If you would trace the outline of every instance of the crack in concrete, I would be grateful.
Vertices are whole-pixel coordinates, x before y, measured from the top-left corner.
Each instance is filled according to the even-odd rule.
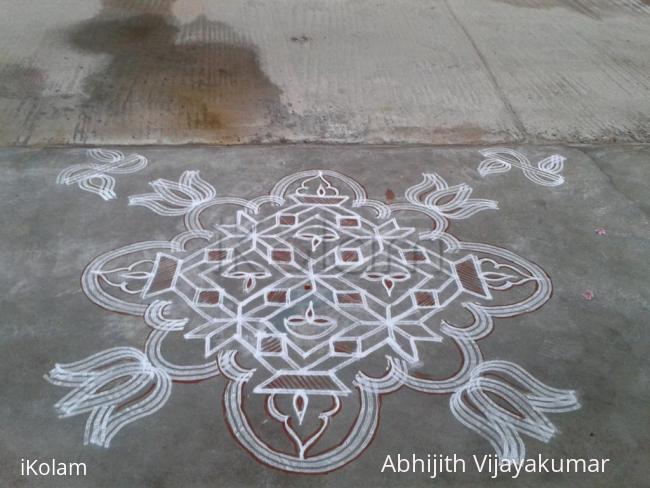
[[[583,149],[578,147],[572,146],[582,154],[588,161],[592,163],[605,178],[613,190],[620,195],[627,201],[631,203],[632,206],[640,211],[646,218],[646,224],[650,223],[650,215],[640,202],[638,202],[616,184],[614,178],[607,172],[604,169],[594,157]]]
[[[487,75],[497,95],[509,113],[516,128],[520,133],[520,141],[528,139],[529,135],[520,116],[516,112],[513,105],[506,96],[490,66],[482,52],[468,30],[459,18],[450,4],[448,0],[444,0],[445,5],[454,21],[462,31],[472,46],[480,61],[487,73]]]

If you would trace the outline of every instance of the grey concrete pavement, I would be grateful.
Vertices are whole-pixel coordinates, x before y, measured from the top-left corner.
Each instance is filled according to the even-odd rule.
[[[0,486],[49,487],[447,486],[606,487],[647,485],[650,437],[648,333],[650,246],[648,183],[650,151],[650,3],[646,0],[399,0],[222,0],[0,0],[0,197],[2,228],[0,299],[0,392]],[[471,458],[498,452],[502,457],[610,459],[603,473],[502,474],[495,480],[473,468]],[[387,456],[457,455],[468,462],[465,474],[381,473]],[[21,459],[86,463],[86,477],[21,475]]]
[[[650,42],[647,35],[650,7],[644,0],[487,0],[452,0],[383,2],[374,0],[303,1],[111,0],[1,0],[4,21],[0,30],[0,145],[105,144],[308,142],[483,144],[507,142],[649,142],[650,85],[648,79]]]
[[[118,314],[96,307],[81,290],[80,277],[87,264],[98,255],[136,241],[167,240],[183,230],[183,216],[160,216],[143,206],[128,206],[128,196],[153,191],[146,183],[162,177],[176,182],[184,170],[195,170],[216,189],[216,196],[254,197],[267,194],[276,180],[298,171],[320,168],[340,171],[360,182],[374,200],[404,202],[404,190],[420,182],[422,173],[437,173],[451,186],[464,183],[473,188],[472,198],[497,200],[499,209],[484,210],[462,220],[451,220],[450,232],[463,241],[482,242],[503,247],[544,268],[553,284],[553,296],[538,310],[515,318],[496,318],[494,332],[479,341],[485,359],[511,361],[551,387],[575,391],[581,407],[574,411],[547,415],[559,431],[547,444],[524,436],[528,456],[611,458],[605,474],[524,475],[517,481],[502,476],[490,486],[563,486],[586,487],[643,486],[650,475],[647,463],[650,441],[647,315],[650,237],[647,192],[642,191],[650,152],[647,147],[561,146],[518,147],[534,162],[556,153],[566,157],[563,185],[548,187],[531,182],[516,166],[508,172],[481,177],[476,169],[482,158],[477,148],[288,146],[221,148],[120,148],[126,153],[136,152],[147,157],[150,165],[134,174],[114,175],[117,198],[107,201],[74,185],[56,185],[57,174],[69,165],[88,163],[89,157],[83,149],[5,149],[0,152],[0,194],[3,242],[0,252],[3,274],[1,296],[0,369],[3,380],[0,473],[2,486],[57,487],[358,486],[478,486],[488,479],[474,472],[441,476],[436,483],[423,474],[380,474],[386,455],[455,453],[466,458],[494,452],[487,440],[458,422],[450,412],[449,395],[427,395],[404,388],[383,398],[379,427],[369,447],[354,461],[326,476],[291,475],[259,464],[229,433],[221,404],[226,381],[223,375],[197,383],[174,383],[170,399],[160,410],[122,428],[108,448],[82,445],[86,414],[59,419],[53,406],[70,388],[48,384],[42,377],[56,363],[70,363],[111,347],[126,346],[141,348],[149,329],[140,317]],[[20,477],[20,458],[63,459],[87,463],[87,478]],[[415,371],[428,372],[426,365],[442,376],[457,367],[457,353],[447,340],[435,346]],[[185,351],[193,341],[180,340],[170,351]],[[368,365],[384,368],[383,352]],[[353,416],[346,407],[337,421],[347,422]],[[277,420],[268,420],[256,426],[268,430]],[[407,224],[419,226],[418,219],[406,219]]]

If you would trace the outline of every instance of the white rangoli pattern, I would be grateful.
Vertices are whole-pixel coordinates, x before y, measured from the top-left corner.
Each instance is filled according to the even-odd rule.
[[[512,317],[538,309],[551,295],[551,281],[541,268],[505,249],[481,243],[462,242],[447,231],[451,220],[467,218],[483,210],[498,208],[495,201],[471,199],[472,188],[463,184],[451,187],[437,174],[425,174],[423,182],[407,190],[405,200],[390,204],[368,199],[363,187],[342,173],[313,169],[285,177],[265,196],[250,200],[217,196],[214,188],[190,170],[177,181],[159,180],[151,183],[155,193],[131,197],[131,204],[146,206],[158,214],[183,216],[186,230],[169,241],[143,241],[98,256],[82,274],[83,289],[92,301],[109,310],[141,316],[151,329],[143,351],[130,347],[112,348],[75,363],[56,365],[46,378],[72,390],[55,405],[62,417],[88,413],[84,442],[107,447],[122,427],[163,407],[175,382],[195,382],[222,375],[226,383],[223,401],[225,419],[235,439],[259,461],[282,470],[306,473],[328,472],[351,462],[369,445],[378,427],[381,396],[405,387],[425,393],[449,395],[452,413],[460,422],[488,440],[501,458],[523,458],[525,451],[522,434],[547,442],[557,431],[547,415],[579,408],[574,392],[549,388],[514,363],[484,359],[478,343],[492,332],[495,318]],[[452,349],[457,356],[458,370],[447,378],[437,378],[435,365]],[[400,225],[397,216],[412,225]]]
[[[538,162],[537,167],[533,166],[529,159],[523,154],[517,151],[506,148],[494,148],[479,151],[485,158],[479,165],[478,170],[480,175],[485,176],[491,174],[502,173],[510,171],[513,166],[519,168],[527,179],[539,185],[551,187],[562,185],[565,180],[561,173],[564,167],[565,157],[557,154],[552,155]]]
[[[121,152],[116,150],[96,149],[87,150],[88,156],[98,162],[73,165],[62,171],[57,178],[57,184],[73,185],[77,184],[81,189],[98,195],[106,201],[116,198],[115,187],[115,179],[108,174],[128,174],[137,172],[145,168],[148,163],[147,158],[138,154],[131,154],[126,156]]]

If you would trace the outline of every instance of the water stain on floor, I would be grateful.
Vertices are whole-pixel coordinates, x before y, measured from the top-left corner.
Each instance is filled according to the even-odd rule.
[[[45,87],[46,78],[42,71],[35,67],[12,63],[0,65],[0,98],[8,98],[21,99],[37,97],[41,95]]]
[[[129,127],[144,127],[147,137],[164,141],[190,137],[203,138],[207,135],[227,143],[258,137],[263,138],[266,131],[286,116],[286,111],[280,101],[281,92],[262,71],[256,49],[226,24],[199,16],[189,24],[179,24],[172,13],[173,0],[148,0],[140,3],[129,0],[104,0],[102,11],[94,18],[75,26],[67,32],[69,42],[76,48],[85,52],[110,55],[110,61],[104,69],[89,76],[83,83],[87,99],[83,104],[78,138],[109,133],[122,138]]]

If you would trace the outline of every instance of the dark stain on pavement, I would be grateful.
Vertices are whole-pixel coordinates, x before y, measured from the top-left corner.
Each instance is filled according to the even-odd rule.
[[[41,70],[37,68],[13,63],[0,65],[0,98],[21,99],[39,97],[44,90],[46,78]]]
[[[147,134],[154,139],[169,140],[178,137],[216,135],[221,142],[238,142],[240,137],[255,138],[257,129],[264,130],[284,117],[286,112],[280,101],[281,91],[272,83],[261,69],[256,49],[239,36],[229,25],[200,16],[188,24],[179,24],[172,13],[173,0],[104,0],[102,10],[97,17],[77,25],[67,32],[69,41],[74,47],[86,52],[111,55],[107,67],[85,79],[84,86],[87,99],[83,105],[79,132],[89,136],[110,134],[123,137],[130,127],[137,127],[136,133],[142,134],[143,123]]]
[[[303,34],[299,36],[294,36],[290,37],[290,40],[295,43],[302,44],[304,44],[310,41],[312,39],[304,34]]]

